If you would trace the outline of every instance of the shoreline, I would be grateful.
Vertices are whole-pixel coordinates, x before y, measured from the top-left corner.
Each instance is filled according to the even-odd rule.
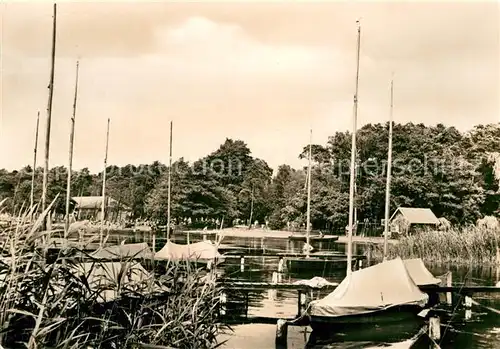
[[[190,231],[188,230],[179,232],[183,234],[216,235],[221,235],[225,237],[254,238],[278,238],[287,239],[293,235],[306,235],[302,232],[295,232],[280,230],[256,229],[226,228],[219,230],[194,230]],[[384,243],[384,237],[371,237],[353,236],[352,239],[353,243],[370,244],[374,244],[378,245]],[[334,235],[339,237],[336,242],[345,244],[349,241],[346,235]],[[393,245],[398,244],[399,241],[394,239],[389,239],[387,244]],[[328,234],[324,236],[331,236]]]

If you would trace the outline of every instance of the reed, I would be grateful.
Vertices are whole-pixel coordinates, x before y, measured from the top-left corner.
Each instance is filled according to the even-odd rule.
[[[425,231],[408,236],[401,237],[398,244],[394,244],[389,247],[388,253],[390,257],[413,258],[422,258],[424,261],[436,263],[475,264],[494,264],[498,262],[497,255],[500,239],[500,230],[496,227],[471,226],[460,229],[452,229],[445,231]],[[384,257],[381,246],[376,246],[372,252],[372,256],[377,259]]]
[[[185,263],[167,263],[164,275],[156,276],[145,269],[131,257],[114,263],[93,259],[81,250],[69,247],[61,251],[49,263],[47,257],[47,246],[41,246],[39,240],[49,233],[38,231],[53,203],[34,222],[30,223],[31,212],[26,212],[18,217],[17,222],[0,229],[0,347],[14,348],[140,348],[149,345],[158,345],[167,348],[214,348],[221,344],[217,342],[219,331],[223,330],[218,323],[219,290],[215,282],[207,281],[205,273]]]

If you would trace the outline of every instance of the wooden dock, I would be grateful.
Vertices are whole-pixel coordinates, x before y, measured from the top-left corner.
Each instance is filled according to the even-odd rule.
[[[278,283],[256,282],[234,281],[223,281],[218,283],[226,290],[243,290],[252,291],[273,289],[280,290],[306,291],[313,290],[334,290],[338,285],[338,283],[334,283],[329,285],[325,285],[321,287],[313,287],[308,285],[291,283]],[[424,292],[445,293],[449,292],[466,295],[468,294],[483,293],[500,293],[500,287],[492,286],[463,285],[457,284],[452,286],[419,286],[419,289]]]

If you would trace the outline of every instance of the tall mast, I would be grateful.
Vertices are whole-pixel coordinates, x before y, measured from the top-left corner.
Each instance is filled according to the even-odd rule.
[[[352,136],[351,154],[350,173],[350,184],[349,207],[349,215],[348,238],[347,272],[347,276],[350,277],[352,273],[352,245],[353,223],[354,194],[355,171],[356,161],[356,140],[357,118],[358,95],[359,77],[360,55],[360,45],[361,29],[359,20],[356,21],[358,34],[357,41],[357,55],[355,90],[354,99],[353,113]]]
[[[49,92],[47,110],[46,132],[45,137],[45,147],[43,179],[42,190],[42,212],[45,211],[47,204],[47,186],[48,182],[49,162],[50,135],[51,127],[52,106],[54,85],[55,58],[56,40],[56,20],[57,6],[55,3],[53,6],[53,20],[52,41],[51,62],[51,66],[49,86]],[[50,219],[50,212],[45,219],[43,224],[43,228],[47,230],[47,219]]]
[[[391,80],[390,95],[390,112],[389,129],[388,152],[387,174],[386,183],[385,211],[384,230],[384,260],[388,259],[387,258],[388,246],[389,222],[390,198],[391,169],[392,165],[392,145],[393,123],[393,79]]]
[[[108,152],[109,136],[109,132],[110,120],[108,117],[107,124],[106,146],[105,151],[104,166],[103,177],[102,194],[101,215],[100,240],[100,247],[102,247],[103,243],[104,220],[105,219],[106,199],[105,195],[106,185],[106,178],[107,162]]]
[[[39,121],[40,113],[38,110],[37,116],[36,129],[35,133],[34,152],[33,164],[32,175],[31,187],[30,198],[30,210],[32,210],[34,205],[34,189],[35,175],[36,169],[37,153],[38,141],[39,125]]]
[[[306,234],[306,257],[309,257],[310,235],[311,226],[310,221],[310,212],[311,190],[311,173],[312,151],[312,128],[310,131],[309,153],[308,156],[308,172],[307,177],[308,175],[307,194],[307,211]]]
[[[67,182],[66,199],[65,235],[64,237],[66,242],[69,232],[69,213],[70,209],[71,187],[71,179],[73,156],[73,146],[74,142],[75,122],[77,101],[78,87],[79,67],[79,63],[77,60],[76,67],[76,71],[75,88],[73,106],[73,113],[71,119],[71,127],[69,143],[69,154],[68,171]]]
[[[173,123],[171,120],[170,125],[170,138],[169,153],[169,157],[168,178],[168,192],[167,213],[167,242],[170,238],[170,232],[171,210],[171,178],[172,156],[172,141],[173,127]]]

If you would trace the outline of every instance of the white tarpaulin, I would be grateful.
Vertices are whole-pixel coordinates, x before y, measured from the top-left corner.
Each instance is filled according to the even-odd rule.
[[[400,258],[380,263],[362,270],[354,271],[350,278],[346,277],[335,290],[323,299],[312,301],[308,309],[308,315],[313,316],[335,317],[352,315],[365,314],[383,310],[396,306],[405,305],[416,305],[425,306],[428,300],[428,295],[420,291],[418,287],[413,281],[408,273],[404,263]]]
[[[132,258],[137,259],[141,258],[148,259],[153,259],[153,253],[149,247],[147,243],[135,243],[133,244],[127,244],[110,246],[102,249],[98,250],[91,254],[91,257],[98,259],[115,259]]]
[[[172,243],[171,241],[167,241],[167,242],[163,248],[155,254],[155,259],[176,261],[183,260],[187,261],[206,260],[211,260],[222,257],[217,250],[217,246],[210,241],[203,241],[189,244],[185,245]]]
[[[408,272],[410,276],[414,282],[417,286],[432,285],[437,285],[441,283],[440,279],[435,278],[425,266],[421,258],[417,258],[415,259],[408,259],[403,261]]]
[[[92,291],[101,289],[99,296],[100,301],[108,302],[113,300],[119,296],[120,292],[127,288],[132,289],[137,287],[142,288],[141,284],[147,281],[152,277],[139,263],[133,262],[122,263],[118,262],[98,262],[94,263],[83,263],[75,266],[75,273],[78,275],[84,275]]]

